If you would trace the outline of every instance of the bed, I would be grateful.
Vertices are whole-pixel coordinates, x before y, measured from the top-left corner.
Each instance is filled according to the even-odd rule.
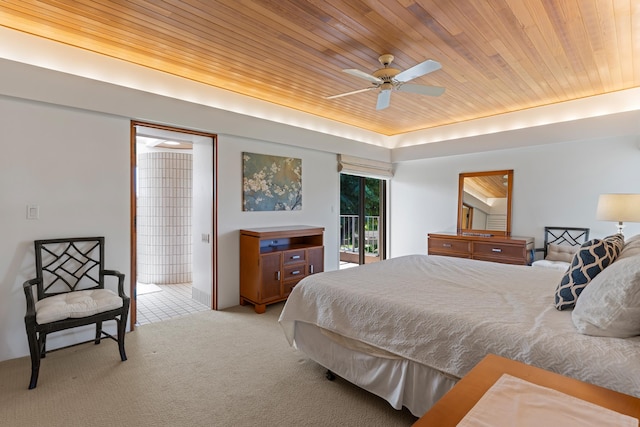
[[[640,336],[621,338],[591,336],[576,331],[570,310],[558,311],[554,305],[554,291],[565,273],[559,270],[519,266],[441,256],[410,255],[344,270],[327,272],[306,277],[294,288],[285,305],[279,319],[290,344],[333,373],[385,399],[396,409],[406,407],[416,416],[421,416],[462,377],[487,354],[492,353],[625,393],[640,397]],[[640,267],[640,254],[627,264]]]

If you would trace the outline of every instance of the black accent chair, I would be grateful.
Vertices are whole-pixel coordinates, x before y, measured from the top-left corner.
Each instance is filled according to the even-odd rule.
[[[534,252],[542,252],[542,257],[537,262],[534,258],[533,266],[555,267],[563,270],[567,263],[572,259],[573,255],[579,248],[584,243],[589,240],[590,229],[577,227],[554,227],[548,226],[544,228],[545,232],[544,237],[544,246],[540,248],[536,248]],[[554,246],[551,254],[549,250],[551,246]]]
[[[579,246],[589,240],[590,228],[566,227],[545,227],[544,248],[538,248],[535,250],[543,252],[543,258],[546,258],[549,245],[552,244],[558,245]]]
[[[69,238],[42,240],[35,241],[36,278],[27,281],[23,284],[27,305],[25,324],[31,358],[32,369],[29,389],[36,388],[41,358],[46,357],[46,340],[47,334],[71,328],[93,324],[97,325],[94,344],[99,344],[103,336],[117,341],[121,360],[127,360],[125,349],[125,335],[130,299],[124,292],[124,275],[116,270],[104,270],[104,237],[92,237],[88,238]],[[117,321],[117,338],[102,330],[102,323],[111,320]],[[105,276],[114,276],[118,283],[118,294],[105,288]],[[34,297],[33,286],[37,286],[37,301]]]

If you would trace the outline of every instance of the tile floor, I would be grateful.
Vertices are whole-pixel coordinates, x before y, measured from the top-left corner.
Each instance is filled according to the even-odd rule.
[[[191,283],[184,284],[156,285],[161,290],[154,292],[141,294],[137,296],[137,324],[142,325],[157,322],[198,312],[210,310],[210,308],[196,301],[191,298]]]

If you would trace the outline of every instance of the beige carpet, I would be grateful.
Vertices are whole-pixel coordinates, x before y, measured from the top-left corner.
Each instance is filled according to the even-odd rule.
[[[406,410],[396,411],[383,400],[360,389],[339,378],[332,382],[324,379],[325,370],[289,346],[277,320],[283,304],[274,304],[262,315],[256,315],[251,307],[237,307],[219,312],[209,311],[159,323],[145,325],[128,334],[126,344],[128,361],[120,362],[116,343],[106,339],[99,346],[89,343],[52,352],[43,360],[37,389],[27,390],[30,372],[29,357],[0,362],[0,425],[5,426],[177,426],[410,426],[416,419]]]

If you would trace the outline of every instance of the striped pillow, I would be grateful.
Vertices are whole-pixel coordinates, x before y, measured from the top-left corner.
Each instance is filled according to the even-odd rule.
[[[584,243],[572,259],[571,265],[562,278],[556,289],[555,296],[555,307],[559,310],[569,309],[573,308],[581,292],[594,277],[615,260],[620,253],[624,244],[624,239],[621,233],[601,239],[594,239]]]

